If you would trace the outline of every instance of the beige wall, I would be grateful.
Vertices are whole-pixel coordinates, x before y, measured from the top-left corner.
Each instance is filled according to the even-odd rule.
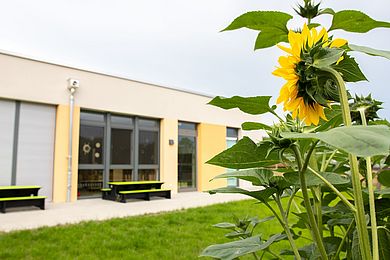
[[[79,79],[81,84],[75,95],[75,101],[78,106],[83,108],[114,112],[158,118],[177,118],[184,121],[224,125],[232,127],[239,127],[243,121],[258,120],[259,117],[246,115],[237,110],[226,111],[206,104],[210,101],[212,97],[199,95],[154,85],[125,79],[47,63],[0,53],[0,97],[21,100],[53,104],[67,104],[69,93],[67,89],[67,79],[72,78]]]
[[[227,185],[226,179],[220,179],[214,180],[210,182],[211,179],[216,176],[225,172],[224,168],[206,164],[207,161],[219,153],[226,149],[226,128],[225,126],[202,123],[198,125],[198,188],[199,191],[205,191],[219,187],[223,187]]]
[[[161,121],[160,136],[160,180],[164,182],[164,188],[171,189],[173,194],[176,194],[178,191],[178,169],[177,165],[178,159],[178,120],[174,119],[164,119]],[[174,145],[169,145],[169,141],[171,138],[174,142]]]
[[[54,165],[53,188],[53,202],[65,202],[67,197],[68,152],[69,132],[69,105],[58,105],[57,109],[56,120],[55,146],[54,151]],[[77,188],[78,166],[78,155],[79,135],[80,107],[75,107],[74,111],[73,126],[72,159],[72,185],[71,200],[74,201],[77,199]]]

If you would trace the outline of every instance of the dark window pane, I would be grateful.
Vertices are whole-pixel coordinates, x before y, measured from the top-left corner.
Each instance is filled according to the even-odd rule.
[[[82,121],[99,122],[104,123],[104,116],[103,114],[87,112],[81,112],[80,116],[80,120]]]
[[[238,129],[236,128],[227,128],[227,137],[238,138]]]
[[[110,170],[109,181],[112,182],[130,181],[132,180],[132,170],[130,169],[123,169],[125,170],[119,169],[112,169],[114,170]]]
[[[101,170],[79,170],[78,175],[78,197],[80,197],[101,196],[101,189],[103,186],[103,171]]]
[[[131,136],[132,132],[131,130],[123,129],[111,129],[111,163],[114,164],[131,164]]]
[[[142,169],[144,170],[139,170],[138,175],[139,181],[150,181],[157,180],[157,170],[153,169]]]
[[[196,186],[196,138],[191,136],[183,136],[179,135],[178,154],[178,180],[179,188],[195,188]]]
[[[140,131],[139,134],[139,164],[157,164],[158,162],[158,132],[152,131]]]
[[[179,129],[195,130],[196,130],[196,124],[192,123],[183,122],[179,122],[178,125],[179,125]]]
[[[104,128],[102,127],[81,125],[80,128],[79,156],[79,164],[103,164],[103,148]]]
[[[143,119],[139,119],[139,126],[142,127],[146,127],[155,128],[159,126],[158,121],[159,120]]]
[[[133,125],[133,119],[128,117],[120,116],[111,116],[111,124],[114,125],[118,125],[129,126]]]

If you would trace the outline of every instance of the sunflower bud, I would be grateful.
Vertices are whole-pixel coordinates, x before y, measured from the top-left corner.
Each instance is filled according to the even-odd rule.
[[[319,15],[319,9],[320,3],[316,4],[315,5],[314,1],[309,0],[305,0],[304,6],[298,4],[298,10],[296,9],[294,9],[298,15],[299,15],[304,18],[311,19]]]
[[[377,114],[378,109],[379,110],[383,108],[380,106],[383,102],[378,101],[372,98],[371,94],[366,97],[361,96],[361,97],[355,95],[355,98],[353,98],[353,103],[350,104],[351,114],[352,121],[358,123],[356,124],[361,124],[362,122],[360,114],[361,109],[362,110],[364,111],[367,122],[370,121],[375,121],[373,120],[380,118]]]

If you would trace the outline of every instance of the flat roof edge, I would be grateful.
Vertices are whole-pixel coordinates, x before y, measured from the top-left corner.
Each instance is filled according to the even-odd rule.
[[[216,96],[200,92],[188,90],[180,88],[172,87],[161,85],[157,83],[153,83],[145,81],[132,79],[122,75],[118,75],[104,72],[92,69],[74,66],[68,64],[64,64],[56,62],[45,60],[40,59],[32,56],[13,52],[0,49],[0,54],[24,59],[47,64],[81,71],[110,77],[134,82],[153,86],[166,89],[182,92],[195,95],[202,96],[209,98],[212,98]]]

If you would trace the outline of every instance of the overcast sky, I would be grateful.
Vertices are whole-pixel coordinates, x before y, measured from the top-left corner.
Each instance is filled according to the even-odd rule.
[[[248,11],[261,10],[279,10],[291,13],[298,0],[281,0],[277,1],[261,0],[135,0],[34,0],[0,0],[0,49],[38,58],[44,60],[126,77],[126,78],[209,94],[226,96],[239,95],[245,96],[268,95],[277,96],[284,81],[271,75],[277,63],[277,58],[285,53],[275,47],[254,52],[253,48],[257,32],[245,29],[220,33],[234,18]],[[390,120],[390,60],[353,53],[370,82],[348,85],[351,91],[364,94],[372,92],[374,97],[385,102],[382,115]],[[390,21],[390,0],[384,0],[323,0],[323,7],[331,7],[335,10],[353,9],[362,10],[376,20]],[[376,29],[364,35],[334,31],[335,36],[345,38],[352,43],[390,51],[390,29]],[[302,24],[298,19],[289,23],[290,28],[296,28]],[[325,16],[321,21],[329,27],[330,16]]]

